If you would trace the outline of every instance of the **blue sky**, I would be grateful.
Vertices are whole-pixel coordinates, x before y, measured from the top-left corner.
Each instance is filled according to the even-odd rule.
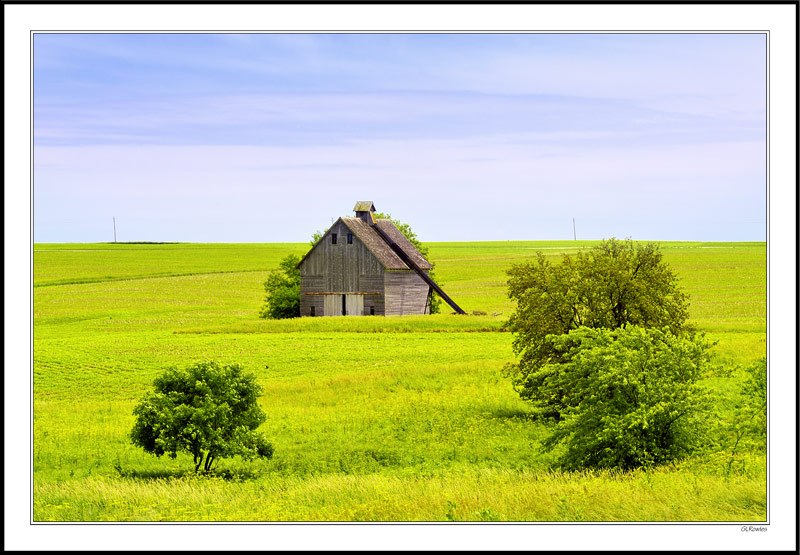
[[[755,34],[432,34],[36,34],[34,40],[34,241],[39,242],[88,242],[113,240],[112,216],[116,218],[118,241],[303,242],[337,216],[348,215],[356,200],[373,200],[379,209],[410,223],[423,241],[572,239],[574,217],[579,240],[622,236],[645,240],[766,240],[765,35]]]

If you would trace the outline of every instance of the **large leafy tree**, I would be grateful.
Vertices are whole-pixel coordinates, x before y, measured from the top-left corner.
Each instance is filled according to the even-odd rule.
[[[517,306],[507,323],[514,334],[513,348],[520,361],[505,366],[522,398],[537,402],[543,398],[542,379],[538,371],[546,363],[559,362],[562,354],[547,337],[551,335],[562,335],[580,327],[616,329],[628,324],[651,328],[668,327],[674,335],[688,332],[688,297],[679,289],[678,278],[664,261],[657,244],[645,244],[612,238],[587,251],[581,251],[573,256],[564,254],[559,264],[551,263],[540,251],[535,261],[514,265],[509,269],[508,294]],[[560,412],[558,403],[545,403],[549,416],[559,417]]]
[[[267,419],[257,402],[262,390],[252,374],[245,373],[239,364],[223,365],[213,361],[194,363],[186,369],[169,368],[153,381],[154,391],[144,396],[134,410],[136,421],[129,436],[134,444],[157,456],[166,454],[174,459],[180,451],[193,455],[196,472],[202,465],[205,471],[210,470],[217,459],[238,455],[247,460],[257,457],[270,458],[273,452],[272,446],[261,433],[255,431]]]
[[[536,378],[540,384],[536,403],[545,408],[559,411],[562,417],[555,425],[553,433],[545,442],[545,447],[565,446],[559,462],[566,468],[617,468],[628,469],[661,464],[687,456],[701,444],[708,419],[706,415],[710,405],[708,394],[697,382],[709,373],[709,345],[702,336],[680,337],[668,331],[629,325],[615,330],[581,327],[566,334],[548,336],[546,341],[559,356],[536,371]]]

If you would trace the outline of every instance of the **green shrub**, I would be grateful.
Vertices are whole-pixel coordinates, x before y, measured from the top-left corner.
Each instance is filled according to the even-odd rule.
[[[309,242],[311,248],[312,248],[321,240],[325,233],[327,233],[328,229],[327,227],[326,229],[322,231],[318,230],[313,233],[312,236],[311,240]]]
[[[746,419],[754,437],[766,441],[767,432],[767,359],[763,357],[746,369],[746,377],[742,387],[742,392],[744,399],[743,412],[742,416]]]
[[[730,452],[727,456],[726,469],[728,473],[732,470],[734,463],[737,462],[744,466],[744,461],[739,459],[743,451],[752,452],[762,452],[766,451],[767,427],[767,358],[763,357],[745,369],[745,378],[741,387],[741,401],[733,412],[732,421],[725,421],[724,434],[720,442],[722,448]]]
[[[204,470],[209,471],[216,459],[238,455],[247,460],[257,457],[270,458],[274,449],[263,435],[255,431],[267,418],[256,402],[262,391],[253,374],[245,374],[239,364],[224,365],[211,361],[195,363],[184,370],[169,368],[153,382],[155,391],[146,395],[133,410],[137,420],[129,436],[134,444],[157,456],[167,454],[174,459],[178,452],[186,452],[194,456],[195,472],[204,462]]]
[[[300,317],[300,272],[297,266],[301,259],[295,255],[288,255],[280,261],[279,268],[272,270],[264,284],[266,294],[265,303],[262,307],[259,314],[260,318],[269,318],[276,319]]]
[[[558,410],[562,415],[544,446],[550,449],[562,444],[565,448],[558,463],[565,468],[613,468],[630,469],[661,464],[685,457],[700,446],[710,405],[707,393],[697,382],[709,373],[709,345],[702,336],[677,337],[667,330],[647,329],[635,325],[613,330],[582,327],[565,334],[548,336],[546,340],[550,348],[559,355],[558,362],[547,363],[537,371],[535,378],[540,385],[535,404],[544,411]]]

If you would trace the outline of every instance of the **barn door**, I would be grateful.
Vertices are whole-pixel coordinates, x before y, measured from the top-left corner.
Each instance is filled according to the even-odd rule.
[[[341,309],[341,296],[337,295],[325,294],[324,297],[324,316],[337,316],[342,314]]]
[[[339,294],[326,294],[324,297],[324,316],[357,315],[363,315],[364,307],[363,295]]]
[[[346,295],[346,315],[355,315],[359,316],[363,315],[364,308],[364,304],[363,295]]]

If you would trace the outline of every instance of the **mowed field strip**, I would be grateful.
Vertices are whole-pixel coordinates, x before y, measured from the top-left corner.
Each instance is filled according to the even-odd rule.
[[[309,244],[34,244],[33,438],[33,514],[35,521],[328,521],[372,520],[385,521],[763,521],[766,517],[766,462],[763,449],[745,448],[730,473],[724,453],[708,453],[669,467],[629,473],[598,472],[564,473],[550,469],[553,456],[540,448],[547,424],[533,420],[501,369],[512,357],[511,336],[503,326],[513,307],[506,295],[505,271],[511,264],[532,259],[538,249],[553,259],[597,243],[583,242],[512,242],[428,243],[440,286],[467,312],[480,311],[486,315],[310,318],[272,321],[257,318],[267,274],[287,254],[305,254]],[[240,363],[256,375],[266,391],[260,402],[269,419],[261,428],[276,448],[270,461],[221,460],[216,477],[194,477],[190,456],[158,459],[132,446],[127,436],[133,422],[132,408],[163,369],[205,359]],[[716,395],[721,422],[740,401],[741,369],[766,354],[766,243],[664,243],[660,247],[691,298],[691,321],[715,342],[720,372],[706,382]]]

